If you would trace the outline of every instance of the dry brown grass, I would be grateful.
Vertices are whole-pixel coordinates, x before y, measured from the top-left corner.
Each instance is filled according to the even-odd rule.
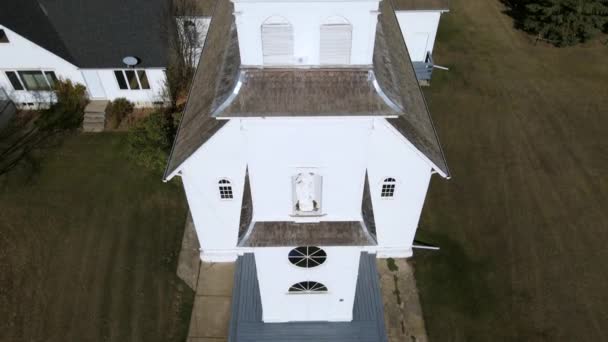
[[[504,14],[497,0],[453,0],[451,12],[443,17],[434,57],[438,64],[451,67],[449,72],[435,71],[432,87],[425,92],[454,177],[447,182],[436,177],[433,181],[421,223],[420,238],[441,245],[442,251],[415,253],[416,273],[429,334],[433,341],[608,341],[608,247],[608,177],[608,141],[605,134],[608,123],[608,48],[598,42],[572,48],[558,49],[540,44],[535,46],[526,35],[513,29],[511,19]]]

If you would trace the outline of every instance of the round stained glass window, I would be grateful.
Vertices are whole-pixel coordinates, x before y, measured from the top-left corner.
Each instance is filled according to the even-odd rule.
[[[324,263],[327,257],[327,255],[325,251],[318,247],[312,246],[301,246],[291,250],[288,257],[290,262],[294,265],[300,267],[306,268],[310,268],[318,266]]]
[[[289,288],[289,292],[292,293],[313,293],[326,292],[328,291],[326,286],[318,282],[312,281],[303,281],[305,282],[300,282],[293,285]]]

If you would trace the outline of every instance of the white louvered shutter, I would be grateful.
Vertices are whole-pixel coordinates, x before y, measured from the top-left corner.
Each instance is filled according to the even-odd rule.
[[[287,65],[293,63],[293,30],[290,24],[280,23],[282,24],[266,24],[262,25],[262,38],[263,60],[264,65]]]
[[[352,39],[352,26],[349,24],[326,24],[321,26],[320,35],[320,64],[339,65],[350,64],[350,60]]]

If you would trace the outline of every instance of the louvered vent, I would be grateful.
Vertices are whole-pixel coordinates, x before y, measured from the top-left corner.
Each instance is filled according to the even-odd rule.
[[[351,49],[352,41],[352,26],[347,23],[333,23],[327,23],[322,25],[320,31],[320,64],[329,65],[339,65],[350,64]]]
[[[293,29],[291,24],[284,19],[279,17],[271,17],[262,26],[262,39],[263,59],[264,65],[286,65],[293,64],[294,45],[293,42]]]

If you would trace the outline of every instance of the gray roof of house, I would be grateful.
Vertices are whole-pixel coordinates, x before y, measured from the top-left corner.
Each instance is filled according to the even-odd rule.
[[[141,67],[165,67],[167,52],[166,42],[169,36],[165,33],[169,2],[164,0],[3,0],[0,4],[0,23],[37,44],[81,68],[107,68],[124,67],[122,59],[127,56],[135,56],[139,58]]]
[[[418,10],[441,11],[445,11],[449,10],[449,0],[393,0],[394,6],[396,11],[414,11]]]
[[[393,117],[385,119],[436,166],[442,174],[449,176],[449,171],[423,95],[418,83],[397,19],[390,0],[381,1],[372,68],[346,68],[341,70],[324,68],[311,70],[241,69],[237,35],[233,15],[233,4],[227,0],[218,0],[212,18],[203,51],[164,177],[169,178],[177,168],[225,124],[226,119],[219,120],[214,117],[287,116],[380,115]],[[371,85],[374,78],[378,81],[380,91]],[[235,88],[239,79],[242,83],[237,93]],[[340,87],[329,87],[339,83]]]
[[[51,24],[46,15],[36,0],[3,0],[0,3],[0,24],[6,27],[31,41],[32,41],[57,55],[71,62],[74,60],[74,59],[56,30]]]
[[[324,221],[316,223],[300,223],[284,221],[269,221],[267,222],[255,222],[251,231],[247,233],[239,244],[242,247],[265,247],[288,246],[312,245],[321,246],[373,246],[378,244],[360,221]]]

